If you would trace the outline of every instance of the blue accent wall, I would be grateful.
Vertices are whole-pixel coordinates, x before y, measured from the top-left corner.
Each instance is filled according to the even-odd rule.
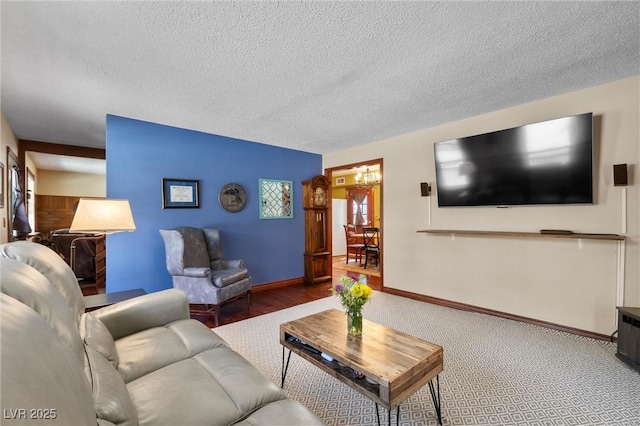
[[[129,199],[137,228],[135,232],[109,235],[107,242],[107,292],[139,288],[152,292],[172,287],[172,280],[166,269],[164,245],[158,230],[184,226],[220,228],[225,257],[231,259],[245,258],[254,286],[303,276],[304,228],[301,182],[322,173],[322,159],[320,155],[121,117],[108,115],[106,121],[107,197]],[[293,180],[293,219],[259,219],[258,182],[260,178]],[[193,179],[200,181],[200,208],[162,209],[162,178]],[[218,202],[219,189],[224,185],[232,182],[239,183],[247,190],[248,201],[244,209],[237,213],[226,212]]]

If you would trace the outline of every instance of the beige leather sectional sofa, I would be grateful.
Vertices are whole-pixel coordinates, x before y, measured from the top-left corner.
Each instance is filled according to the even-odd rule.
[[[2,424],[123,425],[321,425],[321,421],[303,405],[288,398],[280,388],[229,347],[225,341],[198,321],[189,319],[188,305],[183,292],[172,289],[143,296],[84,314],[83,297],[71,269],[55,252],[37,243],[17,242],[0,245],[1,385]]]

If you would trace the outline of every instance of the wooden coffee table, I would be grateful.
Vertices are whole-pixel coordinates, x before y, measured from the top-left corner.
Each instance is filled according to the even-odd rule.
[[[362,336],[352,337],[347,334],[346,313],[332,309],[285,323],[280,325],[280,342],[283,347],[281,384],[283,388],[292,351],[311,363],[374,401],[379,425],[378,403],[387,409],[389,424],[391,411],[396,408],[396,425],[398,422],[400,404],[428,383],[439,424],[442,424],[439,378],[439,374],[443,369],[443,347],[364,319]],[[285,364],[285,349],[290,350]],[[433,387],[435,377],[437,390]]]

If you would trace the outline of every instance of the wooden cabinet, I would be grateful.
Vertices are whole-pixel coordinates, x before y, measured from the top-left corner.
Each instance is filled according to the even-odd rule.
[[[616,356],[640,372],[640,308],[626,307],[618,307],[618,334],[617,351]]]
[[[305,283],[312,284],[331,280],[331,254],[330,250],[331,244],[327,219],[329,213],[330,189],[330,183],[327,177],[323,175],[319,175],[303,183],[303,206],[305,213],[305,242],[304,265],[305,274],[304,279]]]

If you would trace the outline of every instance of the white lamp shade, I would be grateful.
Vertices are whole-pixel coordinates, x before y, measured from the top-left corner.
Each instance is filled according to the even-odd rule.
[[[70,232],[97,233],[106,234],[110,233],[134,231],[136,229],[130,206],[129,201],[125,199],[80,199],[78,206],[71,225]]]

